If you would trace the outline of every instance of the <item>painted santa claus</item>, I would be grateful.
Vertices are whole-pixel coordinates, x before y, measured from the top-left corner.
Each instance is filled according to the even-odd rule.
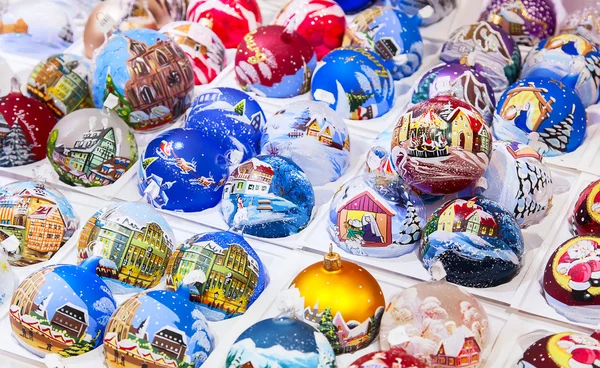
[[[600,343],[595,339],[589,336],[583,335],[584,334],[573,333],[563,337],[556,343],[559,347],[571,355],[569,362],[569,368],[596,368],[600,367]]]
[[[588,301],[593,299],[593,295],[588,292],[588,289],[593,286],[600,286],[600,250],[598,245],[595,241],[587,240],[581,240],[569,248],[559,259],[557,268],[557,272],[570,277],[569,286],[572,290],[573,299],[581,301]]]

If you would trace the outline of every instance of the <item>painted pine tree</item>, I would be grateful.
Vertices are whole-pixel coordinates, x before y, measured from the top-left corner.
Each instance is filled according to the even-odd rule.
[[[333,318],[331,313],[330,308],[326,308],[323,312],[320,319],[319,324],[319,331],[325,335],[329,341],[334,351],[338,351],[341,347],[337,333],[337,327],[333,323]]]
[[[306,130],[307,126],[310,122],[311,118],[311,116],[309,108],[305,108],[302,112],[298,117],[294,118],[294,121],[293,128],[296,129],[304,131]]]
[[[420,239],[421,220],[417,213],[417,208],[411,203],[413,202],[408,201],[407,206],[407,212],[403,221],[400,227],[399,232],[400,238],[393,243],[400,244],[410,244],[414,243]]]
[[[573,130],[573,124],[575,108],[575,104],[573,104],[571,112],[561,121],[553,126],[548,128],[544,128],[544,132],[538,132],[541,140],[549,147],[561,152],[565,152],[567,148],[571,134]]]
[[[34,155],[31,151],[31,145],[27,139],[19,123],[14,123],[6,137],[4,138],[2,146],[3,155],[0,156],[0,166],[8,167],[25,165],[34,162]]]
[[[347,92],[346,94],[350,105],[350,112],[354,112],[355,111],[364,104],[365,100],[366,101],[374,95],[372,94],[367,94],[363,92],[356,94]]]
[[[239,102],[239,103],[235,105],[234,110],[237,115],[241,116],[245,115],[245,99],[244,99]]]
[[[120,93],[117,87],[114,82],[109,70],[107,76],[104,93],[104,102],[110,93],[114,95],[118,98],[118,103],[114,110],[115,110],[120,117],[127,122],[129,122],[129,115],[132,113],[133,109],[130,102],[126,100],[125,96]]]

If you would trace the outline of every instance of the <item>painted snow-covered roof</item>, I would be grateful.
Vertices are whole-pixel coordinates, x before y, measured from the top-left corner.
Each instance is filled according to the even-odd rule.
[[[88,314],[87,310],[81,307],[75,305],[69,302],[66,303],[57,310],[64,314],[74,318],[88,325]]]
[[[157,335],[162,337],[173,341],[178,343],[187,345],[187,338],[186,334],[182,331],[172,326],[165,326],[157,332],[156,331],[155,336]]]
[[[474,337],[473,333],[469,330],[466,326],[462,325],[449,337],[444,340],[441,345],[444,349],[445,355],[451,357],[458,357],[458,356],[463,348],[465,343],[465,340],[470,337]]]

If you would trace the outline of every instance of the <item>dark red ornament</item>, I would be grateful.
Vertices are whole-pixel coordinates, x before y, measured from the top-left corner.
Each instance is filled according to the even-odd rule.
[[[402,348],[393,348],[388,351],[381,351],[373,352],[363,356],[352,363],[348,368],[369,368],[373,367],[382,368],[426,368],[430,366],[423,361],[409,354]]]
[[[535,368],[566,368],[595,367],[596,355],[600,349],[600,342],[595,334],[590,335],[578,332],[562,332],[556,334],[550,335],[540,339],[528,347],[518,365],[520,367]]]
[[[600,179],[588,185],[580,194],[572,214],[569,220],[571,231],[574,235],[584,236],[589,235],[593,235],[600,236]]]

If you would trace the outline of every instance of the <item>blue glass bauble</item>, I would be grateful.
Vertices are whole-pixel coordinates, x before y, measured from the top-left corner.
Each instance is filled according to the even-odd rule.
[[[366,8],[375,2],[374,0],[336,0],[336,1],[344,11],[348,14],[356,13],[357,12],[361,10]]]
[[[206,136],[203,132],[189,129],[178,128],[164,132],[150,142],[141,158],[141,164],[139,170],[139,190],[154,207],[167,210],[189,212],[196,212],[216,206],[221,198],[222,188],[227,178],[227,163],[224,148]]]
[[[456,0],[388,0],[389,4],[402,12],[411,16],[416,15],[423,7],[431,6],[433,11],[426,17],[421,19],[423,26],[427,26],[437,22],[444,18],[447,15],[456,7]]]

